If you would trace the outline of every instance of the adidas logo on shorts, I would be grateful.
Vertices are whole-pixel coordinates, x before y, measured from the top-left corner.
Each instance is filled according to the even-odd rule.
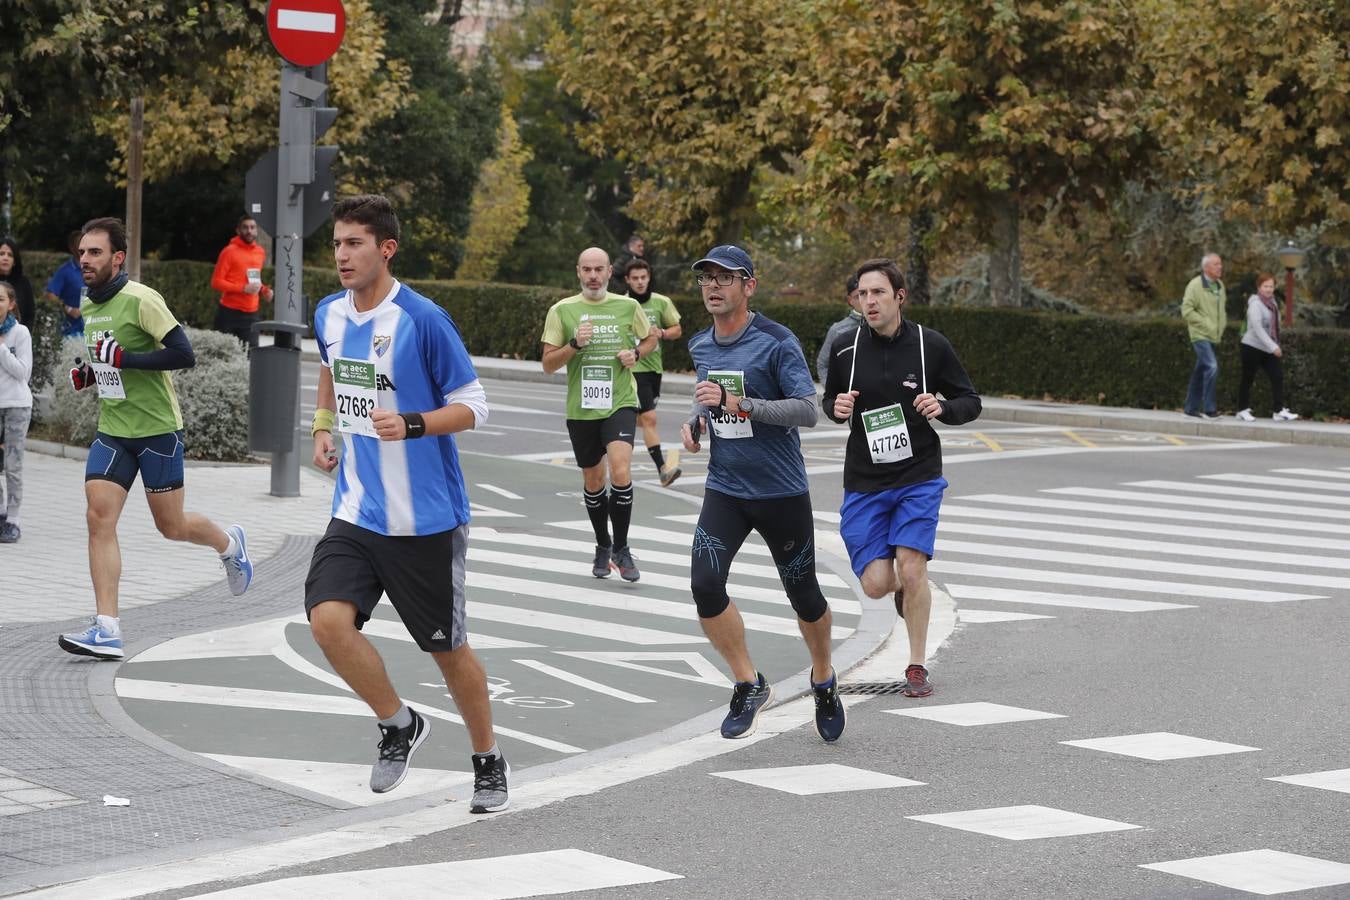
[[[441,629],[437,629],[433,634],[430,639],[434,641],[442,641],[446,639],[445,635]]]

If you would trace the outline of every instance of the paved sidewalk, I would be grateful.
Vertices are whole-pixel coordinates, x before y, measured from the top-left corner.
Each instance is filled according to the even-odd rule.
[[[0,545],[0,565],[5,589],[0,594],[0,628],[21,622],[49,622],[93,615],[94,601],[89,572],[84,490],[84,463],[81,459],[58,457],[41,452],[43,442],[30,442],[24,469],[23,537],[14,545]],[[269,495],[270,473],[267,465],[209,466],[190,465],[185,477],[185,509],[204,514],[223,527],[236,522],[245,528],[250,556],[259,561],[276,553],[287,535],[321,534],[330,516],[332,481],[310,470],[301,469],[301,497],[280,499]],[[224,571],[213,549],[165,540],[155,528],[142,490],[131,491],[117,532],[123,559],[120,606],[124,611],[175,598],[224,580]]]

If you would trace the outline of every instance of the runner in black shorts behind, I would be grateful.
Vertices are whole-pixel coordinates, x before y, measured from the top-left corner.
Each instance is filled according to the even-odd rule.
[[[624,278],[628,286],[628,295],[639,301],[657,339],[656,350],[638,362],[634,368],[638,397],[638,423],[642,430],[646,448],[657,468],[662,486],[668,487],[681,475],[681,470],[673,461],[668,465],[661,447],[655,410],[661,391],[663,360],[660,340],[677,340],[682,334],[679,312],[669,297],[651,291],[651,267],[644,259],[635,259],[629,265]]]

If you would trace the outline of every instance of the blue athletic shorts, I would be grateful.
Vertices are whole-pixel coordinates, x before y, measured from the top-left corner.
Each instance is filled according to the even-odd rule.
[[[129,492],[139,472],[146,493],[160,493],[182,488],[184,484],[184,454],[183,431],[140,438],[116,437],[97,431],[87,459],[85,480],[111,480]]]
[[[840,512],[841,517],[840,530],[850,556],[851,568],[859,578],[870,561],[892,557],[896,547],[906,547],[922,552],[932,559],[942,494],[948,484],[943,477],[876,493],[846,492]]]

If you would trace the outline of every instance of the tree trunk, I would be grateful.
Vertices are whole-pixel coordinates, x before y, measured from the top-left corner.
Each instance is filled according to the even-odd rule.
[[[127,165],[127,209],[126,213],[127,245],[126,269],[133,280],[140,279],[143,163],[143,137],[144,97],[136,96],[130,100],[130,130]]]
[[[720,225],[717,229],[717,240],[719,244],[740,244],[753,211],[750,201],[750,196],[753,183],[754,171],[753,167],[748,167],[731,175],[719,199]]]
[[[1011,192],[995,194],[990,205],[991,217],[991,241],[989,257],[989,285],[993,305],[997,307],[1018,307],[1022,306],[1020,269],[1021,262],[1019,228],[1020,224],[1020,204]]]
[[[907,265],[908,302],[917,305],[928,305],[931,301],[931,291],[929,271],[929,252],[926,241],[933,228],[933,217],[931,209],[923,208],[909,218],[908,256]]]

